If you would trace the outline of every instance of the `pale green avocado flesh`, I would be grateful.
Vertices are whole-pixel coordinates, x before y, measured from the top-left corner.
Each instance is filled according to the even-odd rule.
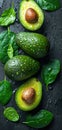
[[[44,21],[44,14],[42,10],[41,9],[34,0],[22,0],[22,2],[20,4],[19,15],[19,19],[22,25],[27,29],[33,31],[38,30],[42,25]],[[26,21],[25,17],[26,11],[28,8],[31,8],[35,10],[35,11],[38,15],[38,21],[34,23],[30,23]]]
[[[32,78],[26,82],[17,89],[15,96],[15,100],[17,105],[21,110],[26,111],[30,111],[36,108],[39,104],[42,98],[42,86],[41,82],[37,79],[36,78]],[[22,99],[22,95],[23,91],[27,88],[28,88],[31,87],[34,89],[36,93],[34,102],[32,104],[28,104]]]

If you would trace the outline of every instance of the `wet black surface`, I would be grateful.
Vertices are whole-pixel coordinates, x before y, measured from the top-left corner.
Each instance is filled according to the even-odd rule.
[[[37,32],[46,35],[50,42],[50,51],[49,55],[46,59],[46,61],[50,60],[51,59],[58,58],[60,60],[61,64],[61,70],[62,70],[62,8],[54,12],[45,12],[45,21],[43,27],[39,30]],[[44,130],[62,130],[62,71],[61,71],[59,75],[58,76],[58,77],[55,82],[51,85],[50,84],[49,91],[47,92],[45,87],[43,83],[43,99],[39,106],[36,110],[34,110],[35,113],[39,110],[43,108],[50,110],[52,113],[53,111],[54,116],[54,120],[48,127],[43,129]],[[22,116],[19,122],[18,123],[14,123],[10,122],[5,119],[4,120],[3,111],[4,108],[0,105],[0,130],[10,130],[8,129],[15,130],[36,130],[31,128],[30,128],[22,124],[22,123],[20,122],[24,120],[27,113],[25,112],[20,111],[16,105],[14,99],[14,94],[13,92],[13,96],[11,100],[8,105],[7,105],[4,107],[9,106],[14,106],[20,114]],[[21,31],[28,31],[24,29],[17,19],[16,20],[15,24],[10,26],[10,29],[15,32],[17,33]],[[2,7],[1,9],[0,7],[0,13],[1,15],[2,11],[11,6],[11,4],[13,0],[4,0]],[[3,66],[0,62],[0,79],[1,81],[4,77],[4,71]],[[18,0],[14,0],[15,8],[17,15],[18,13],[18,10],[20,1]],[[17,88],[21,83],[22,82],[16,83],[13,82],[13,90]],[[0,27],[0,32],[3,32],[1,31],[6,30],[6,28]],[[41,64],[45,63],[43,61],[45,60],[41,60]],[[38,76],[41,81],[40,75],[37,75],[37,78]],[[61,3],[62,5],[62,0]],[[17,16],[18,19],[18,14]]]

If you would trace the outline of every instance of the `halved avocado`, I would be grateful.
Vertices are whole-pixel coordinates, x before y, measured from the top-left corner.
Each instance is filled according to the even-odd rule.
[[[22,2],[20,4],[19,15],[19,19],[22,25],[27,29],[33,31],[38,30],[42,25],[44,21],[44,14],[42,10],[41,9],[34,0],[22,0]]]
[[[15,100],[17,105],[21,110],[26,111],[30,111],[36,108],[39,104],[42,98],[42,85],[40,81],[36,78],[32,78],[26,82],[18,88],[15,94]],[[27,96],[27,90],[31,92],[29,92],[30,94],[31,95],[32,95],[34,100],[28,100],[30,99],[26,98],[25,97]],[[23,96],[24,93],[25,95],[25,96],[24,98],[27,100],[24,100],[23,98],[24,94]]]

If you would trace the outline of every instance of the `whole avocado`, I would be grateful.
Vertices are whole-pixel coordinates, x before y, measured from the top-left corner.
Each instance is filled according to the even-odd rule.
[[[16,37],[16,41],[19,47],[26,52],[26,53],[35,58],[42,58],[48,54],[50,46],[48,39],[43,35],[37,33],[25,32],[21,32],[17,34]]]
[[[17,56],[16,56],[7,61],[7,63],[5,65],[4,69],[7,76],[11,79],[18,81],[24,80],[32,76],[37,73],[40,67],[40,63],[32,58],[28,56],[24,55],[19,55]]]

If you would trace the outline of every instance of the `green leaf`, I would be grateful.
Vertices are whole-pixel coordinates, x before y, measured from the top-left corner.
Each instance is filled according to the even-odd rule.
[[[12,94],[12,90],[11,83],[9,81],[5,80],[1,81],[0,82],[0,104],[5,105],[6,105],[11,98]]]
[[[10,121],[11,121],[15,122],[19,120],[19,116],[16,110],[12,107],[7,107],[4,111],[4,117]]]
[[[14,57],[13,56],[13,48],[11,44],[10,43],[7,51],[9,59],[10,58]]]
[[[32,116],[31,115],[27,116],[25,123],[24,121],[23,123],[31,127],[36,128],[43,128],[50,124],[53,118],[53,114],[50,112],[46,110],[40,110],[36,115]]]
[[[61,7],[60,4],[60,0],[36,0],[36,1],[42,9],[50,11],[53,11],[59,9]]]
[[[7,25],[13,24],[16,18],[16,14],[14,9],[13,6],[12,7],[4,11],[0,17],[0,26],[9,26]]]
[[[56,60],[53,60],[47,64],[43,66],[42,71],[42,77],[47,87],[48,87],[48,85],[54,82],[57,76],[60,71],[60,61],[55,59]]]
[[[18,54],[18,47],[15,41],[16,34],[14,33],[9,30],[7,31],[5,31],[0,34],[0,60],[2,63],[6,63],[7,60],[12,57]]]

